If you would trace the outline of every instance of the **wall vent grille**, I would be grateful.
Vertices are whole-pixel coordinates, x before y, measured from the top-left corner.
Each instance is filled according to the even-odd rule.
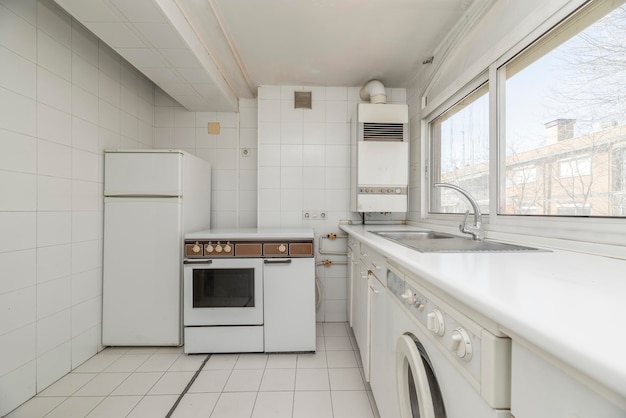
[[[368,140],[375,141],[404,141],[404,124],[400,123],[364,123],[363,132],[363,140],[368,141]]]

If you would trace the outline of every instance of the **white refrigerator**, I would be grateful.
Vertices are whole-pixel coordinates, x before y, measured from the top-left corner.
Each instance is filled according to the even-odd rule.
[[[104,153],[104,232],[102,344],[109,346],[177,346],[182,344],[182,268],[183,238],[185,233],[210,228],[211,184],[211,169],[208,163],[186,152],[174,150],[111,150]]]

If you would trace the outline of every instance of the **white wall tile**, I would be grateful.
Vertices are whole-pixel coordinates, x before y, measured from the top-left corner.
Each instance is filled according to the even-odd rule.
[[[98,45],[99,41],[97,37],[78,22],[74,21],[72,23],[72,31],[71,35],[72,39],[72,51],[78,54],[90,64],[96,67],[98,66]]]
[[[0,378],[0,393],[2,393],[4,402],[0,403],[0,414],[4,415],[9,413],[13,409],[36,394],[36,362],[32,361],[21,367]]]
[[[33,62],[36,62],[36,27],[16,15],[4,6],[0,6],[0,44],[23,57]]]
[[[5,170],[16,171],[30,173],[36,173],[37,153],[36,149],[37,145],[37,140],[32,137],[1,129],[0,130],[0,169]]]
[[[237,170],[233,169],[225,170],[215,170],[215,168],[212,172],[212,189],[215,190],[234,191],[237,187]]]
[[[94,240],[90,241],[76,242],[72,244],[72,252],[71,273],[78,273],[91,270],[96,269],[102,266],[102,260],[101,245],[99,240]]]
[[[0,316],[0,335],[16,330],[34,322],[36,318],[36,312],[35,287],[30,287],[0,295],[0,304],[3,308],[3,315]]]
[[[257,148],[257,144],[258,140],[257,138],[258,132],[256,128],[242,128],[239,132],[239,142],[240,147],[245,148]]]
[[[296,166],[292,167],[288,166],[282,166],[280,170],[281,179],[280,186],[282,190],[287,189],[296,189],[299,191],[302,189],[303,179],[301,166]]]
[[[258,185],[259,189],[280,189],[281,185],[281,167],[261,166],[258,170]]]
[[[76,117],[72,117],[72,147],[91,152],[99,152],[98,141],[98,125]]]
[[[38,47],[37,48],[37,62],[38,66],[42,67],[66,80],[71,80],[72,68],[71,52],[69,48],[51,37],[44,32],[39,30],[37,34]]]
[[[252,212],[256,212],[257,202],[257,194],[256,190],[244,190],[239,192],[239,206],[240,212],[243,211]]]
[[[0,281],[0,294],[6,293],[25,288],[30,286],[34,286],[36,282],[36,266],[34,262],[37,252],[33,249],[25,250],[0,253],[0,271],[2,271],[2,278]]]
[[[121,89],[120,104],[120,109],[134,116],[138,116],[138,108],[139,100],[136,91],[132,90],[127,87],[122,85]],[[136,78],[134,74],[132,75]],[[136,80],[135,83],[136,86]]]
[[[258,144],[280,144],[281,142],[280,134],[281,134],[280,126],[280,122],[270,122],[260,121],[258,127]]]
[[[217,148],[228,149],[234,149],[238,148],[237,128],[230,128],[221,128],[219,136],[217,134],[216,143]]]
[[[281,193],[280,189],[266,189],[261,192],[261,189],[258,198],[258,208],[259,212],[278,212],[278,220],[280,217],[280,205]]]
[[[0,126],[4,129],[32,136],[36,136],[36,125],[32,122],[36,120],[36,102],[33,100],[21,95],[0,87]]]
[[[32,62],[24,58],[12,51],[0,46],[0,61],[2,64],[0,67],[0,86],[33,99],[36,98],[36,65]]]
[[[0,376],[3,376],[12,371],[35,359],[36,355],[35,349],[36,345],[36,328],[34,323],[15,330],[6,334],[0,336],[0,345],[3,351],[0,357]]]
[[[71,178],[72,170],[71,158],[72,152],[71,147],[40,139],[38,142],[38,174],[42,175],[67,178]]]
[[[237,167],[238,153],[238,149],[217,149],[217,161],[212,165],[216,169],[233,169]]]
[[[302,165],[305,167],[317,167],[324,166],[325,162],[326,154],[326,149],[324,145],[303,145]]]
[[[2,196],[0,203],[0,211],[32,211],[36,210],[36,201],[37,191],[36,176],[32,174],[28,174],[15,172],[5,171],[0,170],[0,196]]]
[[[101,99],[99,101],[99,125],[114,132],[120,132],[120,108]]]
[[[72,235],[71,212],[67,211],[62,212],[37,212],[37,246],[42,247],[54,245],[66,244],[71,243]]]
[[[48,352],[37,358],[37,391],[41,391],[67,373],[71,370],[71,343],[67,342]]]
[[[69,276],[71,272],[71,245],[57,245],[55,246],[37,248],[37,282],[41,283]]]
[[[303,144],[303,126],[302,122],[286,122],[282,121],[280,125],[281,130],[280,137],[281,144]]]
[[[93,94],[98,94],[99,86],[99,71],[97,67],[79,55],[80,54],[73,53],[71,62],[72,66],[72,71],[71,75],[72,83]]]
[[[102,206],[102,186],[98,183],[74,180],[76,181],[72,181],[72,210],[87,211],[100,210]]]
[[[326,102],[321,100],[316,100],[314,96],[311,105],[311,109],[303,109],[303,122],[325,122],[326,118]]]
[[[322,122],[304,122],[303,127],[303,144],[309,145],[325,144],[325,124]]]
[[[63,111],[67,113],[71,113],[72,103],[72,89],[69,81],[41,67],[38,67],[37,72],[37,97],[38,101]]]
[[[71,342],[72,362],[71,368],[74,369],[80,365],[98,352],[98,327],[96,326],[89,329],[81,334],[74,337]]]
[[[249,107],[245,107],[240,104],[240,112],[239,116],[240,120],[240,129],[247,128],[257,128],[258,113],[256,105],[256,101],[254,101],[254,106]]]
[[[293,226],[299,226],[302,221],[302,216],[301,211],[303,210],[302,203],[302,190],[298,189],[286,189],[282,188],[281,191],[281,201],[280,205],[282,213],[286,212],[293,211],[299,212],[298,217],[298,224]]]
[[[95,182],[99,181],[99,162],[100,156],[91,152],[75,149],[73,149],[71,155],[72,178],[74,179]]]
[[[99,78],[98,82],[99,90],[98,90],[100,99],[105,101],[116,107],[120,108],[121,98],[121,86],[119,80],[115,80],[108,75],[103,71],[99,71]]]
[[[107,45],[99,41],[98,68],[104,72],[114,80],[120,83],[121,77],[121,57],[113,50]]]
[[[56,211],[71,210],[72,193],[71,188],[71,181],[68,179],[44,176],[39,176],[38,179],[37,209],[41,211]]]
[[[55,2],[39,1],[37,5],[37,24],[39,29],[47,33],[52,38],[69,47],[71,46],[71,19],[68,13],[63,10]]]
[[[72,107],[72,115],[85,120],[91,123],[98,124],[99,120],[99,102],[97,96],[75,85],[73,85],[71,89]]]
[[[341,144],[348,145],[350,144],[350,123],[329,123],[325,125],[325,132],[326,144],[337,145]]]
[[[326,145],[326,150],[325,163],[327,167],[350,167],[350,145]]]
[[[73,306],[84,302],[99,296],[99,284],[101,281],[101,269],[95,269],[73,274],[71,277],[71,305]]]
[[[257,181],[258,177],[256,169],[251,169],[247,170],[239,170],[239,189],[243,191],[256,191],[257,187]]]
[[[307,109],[294,108],[294,101],[293,96],[288,100],[281,100],[280,105],[280,119],[282,123],[289,122],[303,122],[303,113]]]
[[[174,142],[176,148],[189,149],[193,149],[196,144],[196,128],[192,127],[175,127],[174,130]]]
[[[259,122],[281,122],[281,100],[266,100],[260,99],[260,105],[258,111]]]
[[[32,212],[0,212],[0,231],[3,231],[0,235],[0,252],[21,250],[35,247],[36,243],[36,215]]]
[[[72,337],[77,336],[90,329],[98,323],[99,319],[99,306],[98,297],[96,297],[76,305],[72,307]]]
[[[325,121],[328,123],[338,122],[342,122],[344,123],[349,122],[348,111],[348,106],[346,101],[326,101],[326,117]]]
[[[325,187],[327,189],[343,189],[347,193],[349,193],[350,185],[350,167],[327,167],[325,177],[326,182]]]
[[[138,118],[135,116],[124,111],[120,113],[121,118],[120,123],[121,127],[121,135],[128,138],[133,139],[138,139]]]
[[[2,3],[5,7],[13,12],[18,16],[30,23],[36,26],[37,12],[37,0],[1,0],[0,3]]]
[[[71,330],[70,310],[69,307],[61,311],[43,318],[38,321],[36,326],[37,330],[37,357],[49,351],[70,340]]]
[[[59,110],[41,103],[37,104],[37,133],[39,138],[55,142],[60,144],[69,145],[71,144],[71,118],[70,114]]]
[[[115,149],[121,147],[121,134],[113,132],[107,129],[99,127],[98,129],[99,141],[99,150],[102,151],[109,149]]]
[[[348,87],[326,87],[326,94],[325,101],[346,101],[348,98]]]
[[[313,189],[306,187],[302,188],[307,191],[302,196],[302,204],[303,210],[325,210],[326,205],[325,202],[325,191],[323,188]]]
[[[281,97],[281,87],[279,86],[259,86],[258,91],[258,95],[259,99],[280,99]]]
[[[78,242],[90,240],[96,240],[102,238],[103,231],[103,226],[102,211],[73,211],[71,214],[71,233],[73,242]]]
[[[303,162],[303,146],[299,145],[281,145],[280,149],[281,153],[280,162],[281,160],[281,166],[286,167],[301,167]]]
[[[330,322],[345,322],[347,319],[347,300],[325,300],[325,304],[324,311],[325,321]]]

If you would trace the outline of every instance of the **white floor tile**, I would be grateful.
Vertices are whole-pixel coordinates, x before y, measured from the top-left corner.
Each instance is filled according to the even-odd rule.
[[[43,391],[39,393],[38,397],[59,396],[70,396],[87,383],[98,375],[94,373],[70,373],[57,381]]]
[[[233,369],[238,359],[239,355],[233,354],[213,354],[209,359],[202,370],[215,370],[219,369],[228,370]]]
[[[107,396],[112,393],[114,389],[118,387],[124,380],[131,375],[128,373],[103,373],[99,374],[75,392],[74,396]]]
[[[117,396],[146,395],[164,373],[162,372],[147,372],[145,373],[133,373],[116,388],[110,395]]]
[[[198,370],[202,364],[206,356],[194,355],[181,355],[172,365],[168,370],[168,372],[181,371],[192,371],[194,372]]]
[[[270,354],[266,366],[267,369],[285,369],[296,368],[297,361],[298,355],[296,354]]]
[[[331,390],[349,390],[364,391],[365,387],[359,368],[344,368],[342,369],[328,369]]]
[[[75,373],[97,373],[101,372],[122,356],[118,353],[111,352],[111,354],[104,354],[109,350],[104,350],[104,351],[96,355],[91,358],[74,370]]]
[[[267,391],[293,391],[295,388],[295,378],[296,368],[292,369],[266,369],[261,382],[260,391],[264,392]]]
[[[146,354],[151,355],[157,352],[159,348],[160,347],[154,347],[150,346],[148,347],[142,346],[138,346],[140,347],[111,347],[107,348],[107,350],[116,349],[121,349],[125,348],[124,354]]]
[[[187,393],[183,398],[172,415],[172,418],[205,418],[210,416],[219,398],[220,394],[218,393]]]
[[[292,418],[294,392],[288,391],[290,392],[260,392],[257,397],[253,411],[252,418]]]
[[[263,369],[266,367],[268,356],[267,354],[248,354],[244,355],[240,355],[234,368],[237,369]]]
[[[330,336],[332,337],[324,337],[325,341],[325,346],[327,351],[348,350],[353,350],[349,337],[346,336],[342,337]]]
[[[328,391],[330,388],[329,384],[328,369],[297,369],[296,376],[296,382],[295,391]]]
[[[106,398],[91,411],[87,416],[87,418],[104,418],[125,417],[138,403],[142,397],[140,396],[110,396]]]
[[[345,323],[341,322],[342,323],[323,323],[322,325],[323,327],[324,337],[339,336],[343,336],[347,337],[348,335],[347,329]]]
[[[257,392],[259,389],[264,370],[259,369],[250,369],[248,370],[233,370],[223,390],[225,392]]]
[[[124,354],[104,370],[106,372],[133,372],[151,356],[148,354]]]
[[[319,391],[311,392],[303,391],[301,392],[295,392],[293,414],[293,418],[333,418],[330,391]]]
[[[326,368],[327,364],[326,351],[319,351],[315,353],[299,354],[298,353],[297,366],[298,369],[307,368]]]
[[[170,394],[179,395],[182,393],[186,386],[193,376],[195,372],[166,372],[152,388],[148,394],[151,395],[165,395]]]
[[[159,347],[156,351],[156,353],[161,354],[181,354],[185,351],[184,350],[182,346],[177,346],[173,347]]]
[[[67,399],[63,397],[35,397],[22,405],[7,416],[7,418],[38,418],[43,417]]]
[[[222,393],[217,403],[213,412],[210,416],[212,418],[249,418],[252,413],[257,394],[256,392],[239,392],[235,393]]]
[[[363,418],[375,418],[371,408],[368,397],[365,391],[332,391],[331,394],[334,418],[352,418],[356,417]]]
[[[80,397],[76,396],[69,398],[50,412],[45,418],[57,418],[80,417],[84,417],[100,403],[105,397]]]
[[[351,351],[327,351],[327,358],[328,368],[358,368],[359,366],[356,359],[354,351],[350,350]]]
[[[322,351],[326,350],[325,345],[325,341],[324,337],[322,337],[318,336],[317,338],[316,336],[316,351]]]
[[[167,371],[172,365],[180,356],[182,354],[153,354],[140,366],[135,370],[138,372],[148,372]]]
[[[229,378],[232,370],[202,370],[199,374],[195,381],[189,390],[190,393],[209,392],[221,392]]]
[[[133,409],[127,417],[131,418],[164,417],[169,411],[176,401],[178,397],[177,395],[154,395],[143,397],[139,403]]]

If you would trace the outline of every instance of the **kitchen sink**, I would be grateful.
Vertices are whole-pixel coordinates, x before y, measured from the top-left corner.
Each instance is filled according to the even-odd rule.
[[[537,248],[488,240],[479,241],[459,236],[428,230],[422,231],[370,231],[381,237],[421,252],[428,253],[448,253],[471,252],[526,252],[549,251]]]

